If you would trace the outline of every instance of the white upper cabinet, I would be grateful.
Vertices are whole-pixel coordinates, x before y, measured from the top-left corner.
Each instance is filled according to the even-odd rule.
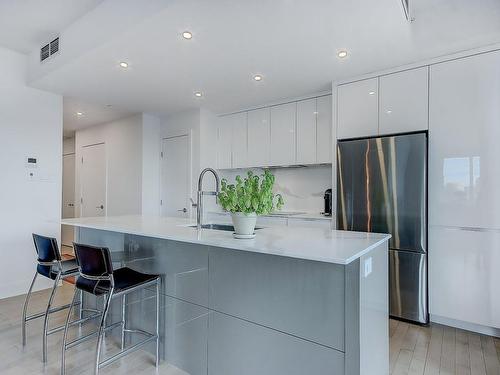
[[[369,79],[338,86],[337,90],[338,110],[337,137],[341,139],[362,137],[378,135],[378,78]]]
[[[297,141],[296,160],[297,164],[312,164],[316,163],[316,152],[317,128],[316,119],[317,115],[316,104],[316,98],[314,98],[297,102]]]
[[[408,132],[428,129],[428,67],[421,67],[421,68],[409,70],[393,74],[386,75],[379,78],[379,100],[380,104],[379,113],[379,134],[391,134]]]
[[[317,99],[317,109],[316,111],[317,121],[316,163],[332,163],[332,95],[327,96],[319,97]]]
[[[290,165],[295,164],[296,134],[296,110],[297,106],[295,102],[271,107],[270,113],[271,119],[270,160],[269,165],[277,166],[282,165]]]
[[[431,66],[430,75],[430,92],[429,157],[429,223],[435,225],[490,228],[500,229],[500,146],[500,52],[492,52],[438,64]]]
[[[232,133],[231,116],[223,116],[219,118],[219,125],[217,129],[217,169],[225,169],[232,168]]]
[[[270,108],[262,108],[264,109],[253,110],[248,112],[248,166],[265,166],[269,165],[270,157]]]
[[[228,116],[231,117],[232,128],[232,168],[243,168],[248,166],[247,153],[248,155],[247,142],[247,113],[243,112]]]

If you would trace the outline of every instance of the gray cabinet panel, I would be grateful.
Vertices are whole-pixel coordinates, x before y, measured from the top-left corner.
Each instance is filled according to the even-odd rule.
[[[210,248],[210,298],[210,309],[225,313],[340,350],[344,350],[344,266],[267,255],[255,254],[217,248]]]
[[[270,329],[245,321],[215,312],[210,312],[209,319],[208,375],[302,375],[306,374],[323,375],[344,374],[344,356],[341,352]]]
[[[174,297],[203,306],[208,307],[208,247],[187,243],[157,239],[153,238],[127,235],[126,240],[126,258],[124,264],[141,272],[162,274],[162,293]]]

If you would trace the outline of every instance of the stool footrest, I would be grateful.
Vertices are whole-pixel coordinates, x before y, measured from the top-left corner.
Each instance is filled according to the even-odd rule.
[[[102,313],[100,311],[91,309],[85,309],[81,311],[92,312],[93,312],[93,314],[83,318],[73,321],[69,322],[69,326],[72,326],[85,323],[96,318],[100,317]],[[60,331],[64,331],[65,325],[61,326],[57,327],[47,331],[47,335],[52,335],[50,334],[56,333]]]
[[[60,306],[50,309],[49,311],[49,314],[61,311],[69,308],[71,304],[68,304]],[[40,318],[45,316],[45,311],[42,312],[38,313],[37,313],[30,316],[27,316],[25,321],[27,322],[32,320]],[[79,300],[75,305],[76,306],[80,304]]]
[[[93,337],[98,335],[98,331],[96,331],[86,335],[67,343],[65,347],[67,349],[71,348]],[[107,331],[122,325],[121,321],[114,323],[104,328],[104,331]]]
[[[137,350],[144,345],[157,339],[157,336],[155,335],[150,334],[144,331],[138,332],[141,333],[148,335],[149,337],[137,343],[132,346],[121,351],[107,359],[99,363],[99,368],[100,368],[104,367],[121,358]]]

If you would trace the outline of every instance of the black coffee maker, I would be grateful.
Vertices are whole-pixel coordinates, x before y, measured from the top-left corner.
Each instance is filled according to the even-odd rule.
[[[327,189],[324,194],[324,215],[327,216],[331,216],[332,214],[332,189]]]

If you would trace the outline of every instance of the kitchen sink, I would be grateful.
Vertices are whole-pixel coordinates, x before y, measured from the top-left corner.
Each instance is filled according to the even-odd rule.
[[[203,229],[209,229],[216,230],[229,231],[234,232],[234,226],[229,224],[204,224],[200,227]],[[198,226],[194,225],[189,225],[189,227],[195,228]],[[255,227],[255,230],[262,229],[261,227]]]

